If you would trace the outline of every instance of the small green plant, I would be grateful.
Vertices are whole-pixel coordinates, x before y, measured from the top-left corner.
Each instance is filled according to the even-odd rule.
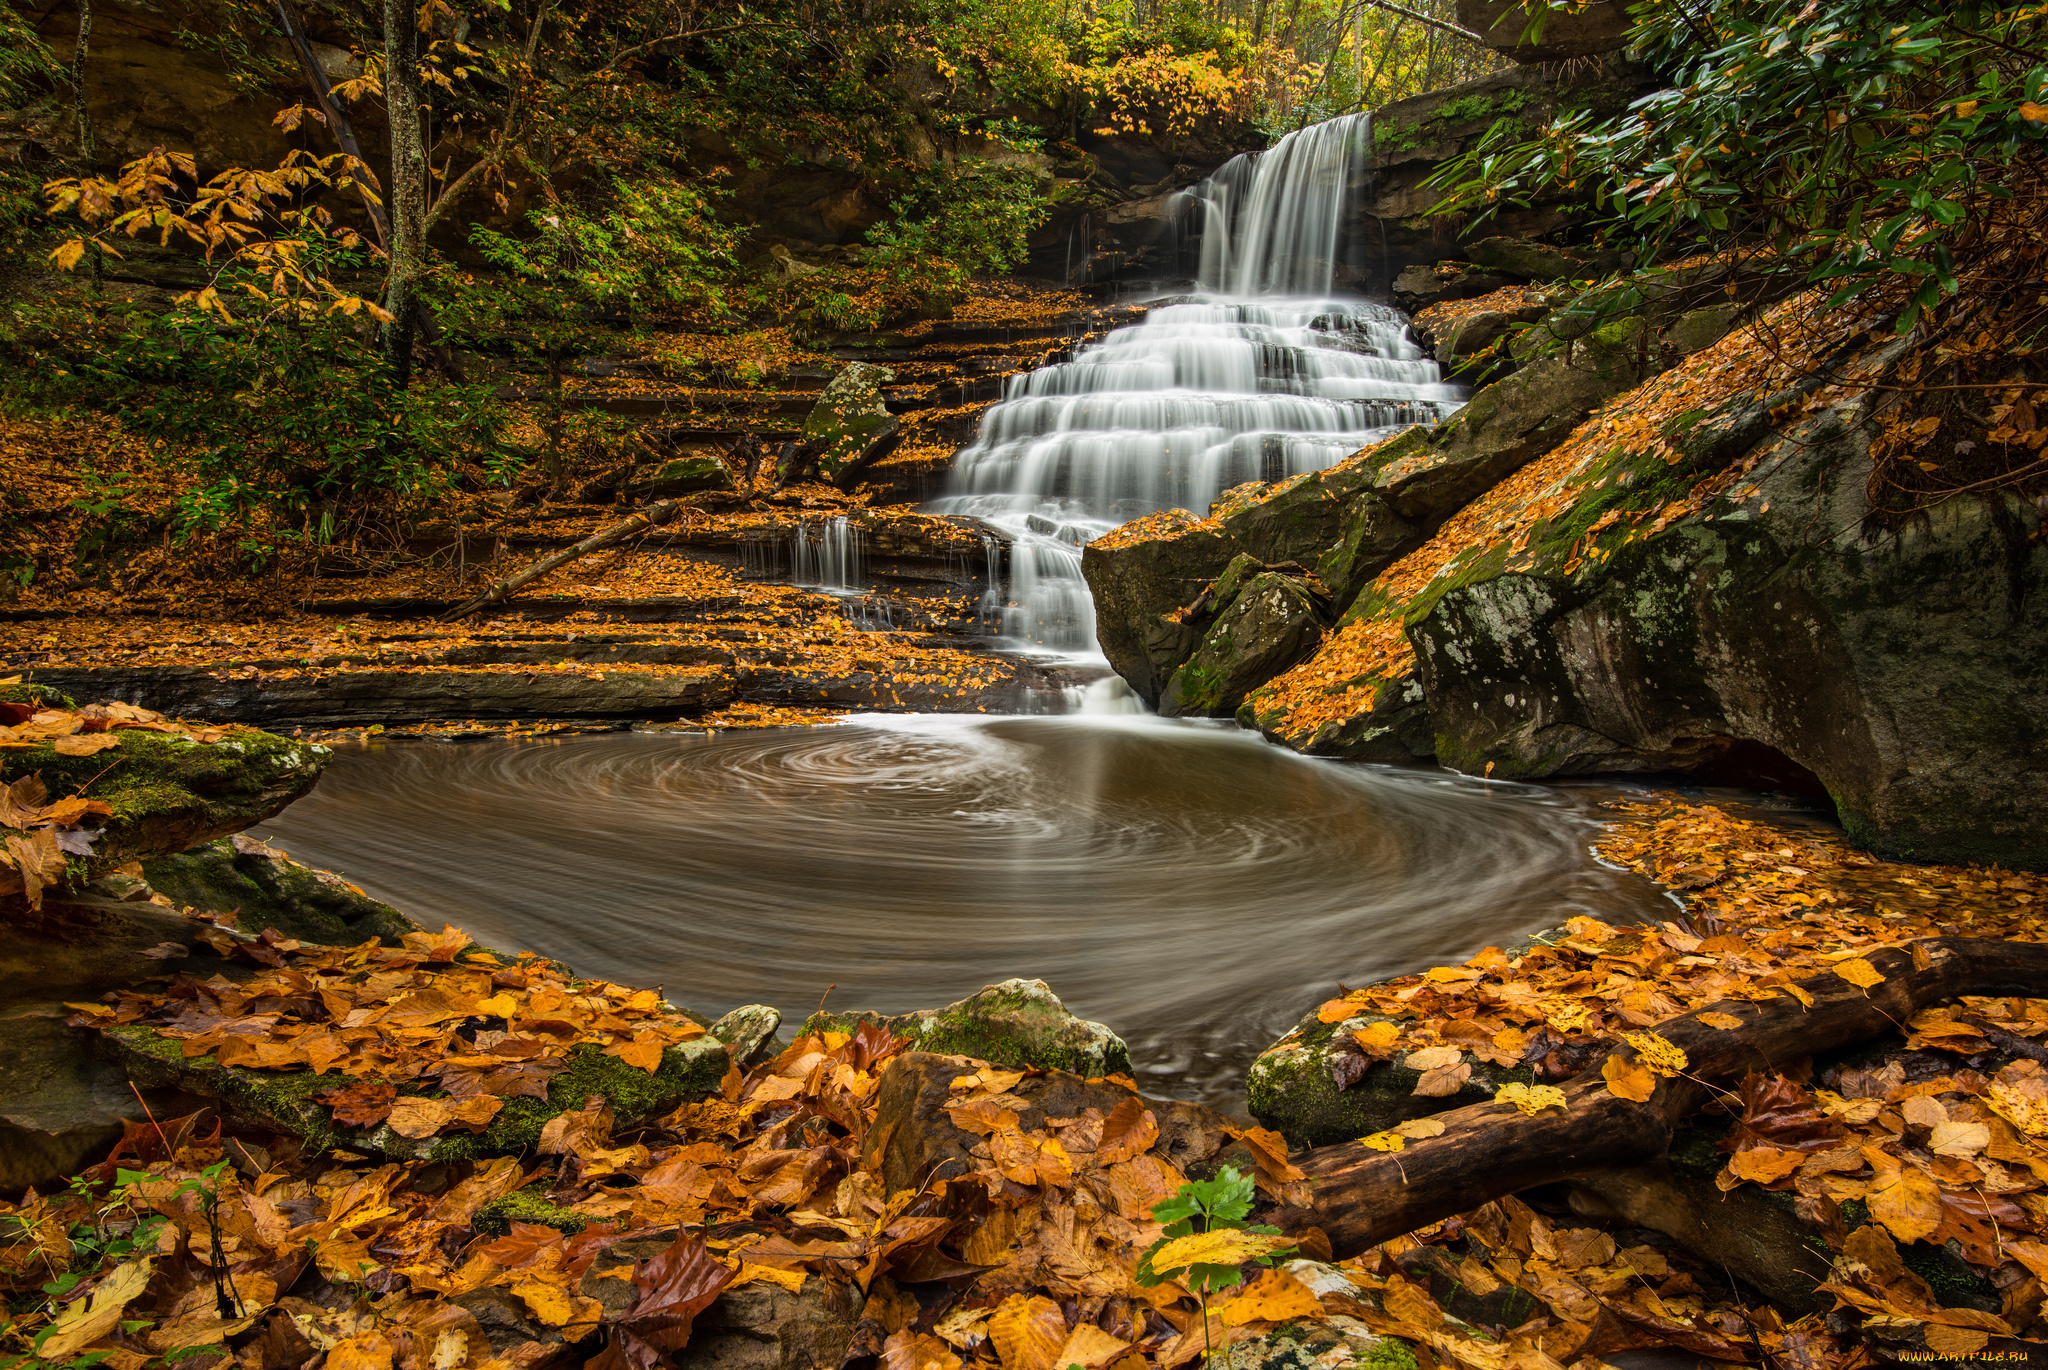
[[[1210,1181],[1187,1181],[1173,1197],[1154,1206],[1151,1217],[1164,1225],[1164,1235],[1141,1255],[1135,1276],[1137,1284],[1152,1288],[1174,1277],[1182,1281],[1200,1300],[1207,1357],[1214,1357],[1209,1324],[1208,1294],[1240,1285],[1244,1263],[1267,1266],[1294,1247],[1275,1227],[1246,1225],[1253,1203],[1254,1181],[1226,1165]],[[1227,1344],[1223,1360],[1230,1365]]]

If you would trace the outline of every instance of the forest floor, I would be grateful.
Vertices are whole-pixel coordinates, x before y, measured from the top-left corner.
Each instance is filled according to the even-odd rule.
[[[1292,1343],[1317,1353],[1365,1330],[1409,1345],[1418,1363],[1483,1370],[1595,1370],[1623,1351],[1676,1347],[1711,1359],[1832,1370],[1891,1364],[1902,1349],[1958,1358],[2003,1352],[2039,1330],[2048,1260],[2048,1011],[2039,1000],[1988,997],[1922,1012],[1890,1050],[1821,1073],[1753,1076],[1723,1098],[1722,1191],[1752,1186],[1782,1194],[1842,1256],[1821,1292],[1855,1317],[1787,1314],[1655,1234],[1537,1197],[1500,1200],[1333,1263],[1318,1231],[1291,1232],[1283,1263],[1204,1303],[1180,1280],[1134,1284],[1137,1260],[1161,1234],[1149,1211],[1187,1178],[1161,1151],[1159,1118],[1126,1078],[1103,1082],[1105,1107],[1062,1119],[1031,1113],[1013,1092],[1030,1073],[983,1068],[955,1079],[946,1106],[956,1124],[983,1138],[977,1170],[892,1195],[864,1160],[903,1119],[878,1120],[880,1074],[906,1044],[876,1030],[814,1035],[647,1126],[621,1127],[600,1099],[547,1125],[536,1153],[458,1163],[397,1163],[162,1118],[131,1126],[117,1154],[74,1191],[0,1207],[33,1239],[0,1248],[0,1280],[19,1290],[78,1274],[84,1296],[10,1329],[69,1349],[92,1345],[125,1370],[182,1347],[198,1366],[288,1366],[324,1349],[330,1367],[551,1365],[604,1325],[629,1364],[724,1290],[759,1283],[818,1307],[860,1305],[852,1351],[888,1367],[1171,1370],[1228,1345],[1249,1365]],[[1659,928],[1616,928],[1578,917],[1557,941],[1512,957],[1496,950],[1334,999],[1323,1015],[1386,1014],[1360,1045],[1373,1056],[1424,1055],[1452,1043],[1520,1060],[1577,1059],[1701,1004],[1792,996],[1813,972],[1870,984],[1870,951],[1944,933],[2040,940],[2048,876],[1882,862],[1819,830],[1793,832],[1702,803],[1617,802],[1601,854],[1680,893],[1683,909]],[[338,1084],[321,1098],[359,1127],[384,1121],[423,1141],[475,1132],[527,1086],[462,1074],[524,1069],[542,1083],[581,1043],[652,1074],[664,1047],[702,1033],[649,992],[563,978],[546,961],[457,958],[467,939],[453,931],[349,949],[228,940],[200,917],[194,932],[241,968],[74,1005],[80,1026],[150,1023],[194,1053],[285,1076],[327,1070]],[[1224,1126],[1254,1158],[1260,1190],[1277,1197],[1300,1177],[1274,1133]],[[1367,1142],[1393,1151],[1432,1134],[1426,1118]],[[1945,1247],[1963,1273],[1937,1290],[1920,1271]],[[487,1229],[478,1214],[518,1193],[526,1207]],[[653,1236],[636,1273],[608,1248]],[[511,1311],[485,1334],[475,1312],[494,1297]],[[431,1078],[448,1098],[416,1097]]]

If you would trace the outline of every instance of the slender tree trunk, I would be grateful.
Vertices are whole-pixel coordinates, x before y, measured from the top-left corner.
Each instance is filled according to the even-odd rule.
[[[387,358],[401,389],[410,383],[412,345],[417,322],[416,304],[425,263],[425,224],[428,176],[421,112],[416,12],[410,0],[384,0],[385,90],[391,144],[389,265],[384,309],[393,317],[384,327],[383,339]]]
[[[79,8],[78,28],[72,71],[78,150],[82,172],[89,172],[95,153],[95,140],[84,80],[85,65],[89,54],[90,36],[93,18],[91,0],[78,0]],[[96,302],[102,293],[102,254],[96,242],[87,249],[90,293]]]
[[[274,0],[281,25],[298,58],[315,100],[340,150],[368,170],[346,113],[334,99],[325,74],[320,68],[305,34],[292,0]],[[386,213],[370,186],[359,184],[358,188],[379,246],[388,248],[390,233]]]

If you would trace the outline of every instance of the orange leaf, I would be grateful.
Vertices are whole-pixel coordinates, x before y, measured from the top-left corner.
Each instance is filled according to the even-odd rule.
[[[1635,1061],[1625,1059],[1617,1054],[1608,1057],[1602,1068],[1602,1074],[1610,1092],[1618,1097],[1635,1102],[1647,1102],[1655,1091],[1657,1076],[1646,1067]]]
[[[1917,1241],[1929,1236],[1942,1225],[1941,1192],[1933,1178],[1914,1167],[1908,1166],[1899,1170],[1894,1180],[1880,1189],[1874,1184],[1868,1202],[1871,1217],[1890,1231],[1898,1240],[1906,1242]]]
[[[617,1058],[625,1064],[645,1071],[651,1075],[657,1072],[663,1059],[663,1046],[654,1033],[644,1032],[635,1035],[631,1040],[618,1043],[606,1048],[603,1054]]]

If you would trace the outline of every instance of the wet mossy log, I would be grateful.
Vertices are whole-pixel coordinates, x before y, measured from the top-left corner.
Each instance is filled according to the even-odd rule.
[[[2037,995],[2048,980],[2048,945],[1967,938],[1930,938],[1865,956],[1886,979],[1866,991],[1831,973],[1801,983],[1812,1005],[1786,994],[1763,1002],[1721,1001],[1659,1025],[1652,1031],[1686,1053],[1684,1073],[1659,1079],[1649,1100],[1636,1104],[1607,1089],[1600,1061],[1562,1086],[1567,1105],[1528,1115],[1507,1103],[1483,1103],[1435,1115],[1446,1131],[1387,1154],[1353,1142],[1315,1148],[1291,1157],[1309,1175],[1310,1203],[1269,1212],[1266,1219],[1294,1231],[1313,1224],[1326,1232],[1338,1259],[1358,1254],[1374,1244],[1514,1192],[1615,1166],[1639,1164],[1664,1155],[1680,1122],[1704,1105],[1716,1086],[1754,1070],[1781,1071],[1797,1060],[1881,1035],[1929,1006],[1964,995]],[[1699,1021],[1703,1013],[1731,1014],[1743,1020],[1737,1028],[1719,1029]],[[1635,1051],[1625,1046],[1612,1054],[1633,1061]]]

